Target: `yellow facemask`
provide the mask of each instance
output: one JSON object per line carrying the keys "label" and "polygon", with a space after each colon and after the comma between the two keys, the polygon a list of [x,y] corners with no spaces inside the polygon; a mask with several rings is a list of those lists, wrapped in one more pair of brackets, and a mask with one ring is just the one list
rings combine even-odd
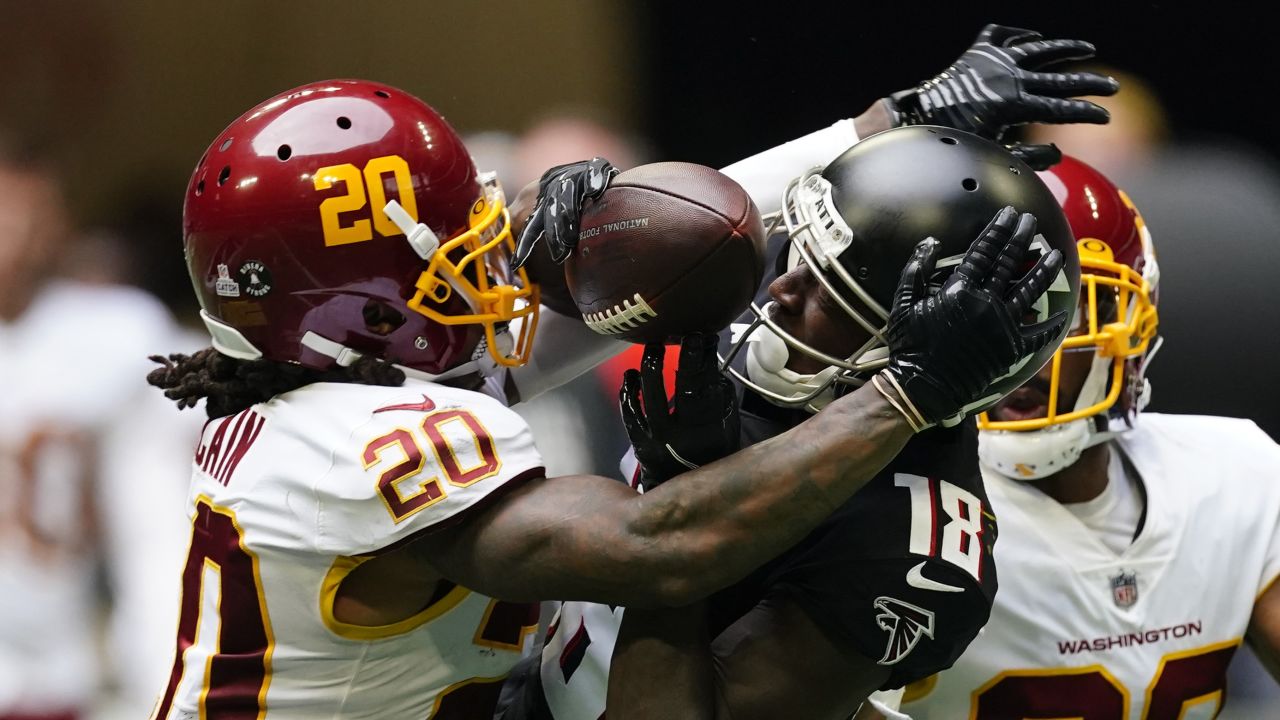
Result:
{"label": "yellow facemask", "polygon": [[[983,430],[1028,431],[1069,422],[1107,411],[1114,406],[1123,389],[1125,362],[1143,355],[1156,335],[1158,320],[1150,283],[1142,274],[1125,264],[1116,262],[1110,246],[1095,238],[1083,238],[1077,241],[1081,268],[1081,303],[1073,332],[1067,337],[1050,362],[1051,375],[1046,417],[1012,421],[994,421],[985,412],[979,416],[978,427]],[[1099,402],[1061,414],[1056,411],[1060,384],[1060,369],[1064,352],[1092,349],[1097,357],[1110,359],[1111,367],[1107,394]],[[1139,216],[1139,232],[1145,236],[1146,231]]]}
{"label": "yellow facemask", "polygon": [[[442,242],[415,284],[416,292],[407,303],[409,308],[445,325],[477,324],[483,327],[489,353],[499,365],[510,367],[522,366],[528,359],[539,316],[539,288],[530,282],[524,269],[511,270],[511,259],[516,249],[510,226],[510,219],[501,188],[494,180],[484,185],[484,196],[475,202],[469,216],[469,230]],[[456,292],[460,293],[473,312],[461,315],[441,313],[433,304],[444,304]],[[498,341],[499,326],[508,324],[520,319],[513,346],[505,351]]]}

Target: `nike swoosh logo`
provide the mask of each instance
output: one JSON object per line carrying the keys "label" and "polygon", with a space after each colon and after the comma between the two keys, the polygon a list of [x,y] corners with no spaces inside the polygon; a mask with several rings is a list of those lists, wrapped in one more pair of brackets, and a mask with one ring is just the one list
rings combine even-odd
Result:
{"label": "nike swoosh logo", "polygon": [[385,406],[374,410],[373,414],[390,411],[409,411],[428,412],[436,408],[435,403],[427,396],[423,394],[423,401],[420,403],[409,403]]}
{"label": "nike swoosh logo", "polygon": [[963,592],[964,588],[928,579],[923,574],[923,569],[926,563],[923,561],[909,570],[906,576],[906,580],[909,585],[918,589],[942,592]]}

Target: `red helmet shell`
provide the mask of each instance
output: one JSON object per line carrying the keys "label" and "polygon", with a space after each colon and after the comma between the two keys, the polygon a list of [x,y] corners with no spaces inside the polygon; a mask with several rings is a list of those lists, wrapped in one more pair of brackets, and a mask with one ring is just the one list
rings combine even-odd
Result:
{"label": "red helmet shell", "polygon": [[[236,119],[214,140],[193,173],[185,195],[183,226],[186,263],[203,310],[212,318],[235,329],[266,358],[322,369],[334,366],[334,359],[303,346],[301,340],[308,331],[352,349],[437,374],[468,359],[480,332],[475,326],[441,324],[405,307],[426,264],[381,210],[389,199],[416,209],[417,217],[443,240],[468,229],[471,210],[484,196],[473,161],[456,132],[427,104],[396,88],[362,80],[331,80],[297,87],[265,101]],[[369,300],[384,304],[403,314],[406,322],[385,335],[369,330],[363,313]],[[454,294],[441,310],[467,312],[466,302]]]}
{"label": "red helmet shell", "polygon": [[1141,219],[1136,209],[1126,201],[1121,192],[1114,184],[1094,168],[1075,158],[1064,155],[1061,162],[1038,174],[1061,205],[1074,235],[1079,240],[1094,238],[1102,241],[1108,245],[1116,261],[1129,266],[1142,273],[1146,257],[1140,232]]}
{"label": "red helmet shell", "polygon": [[[1142,216],[1124,192],[1097,170],[1080,160],[1064,155],[1061,162],[1038,174],[1058,200],[1078,241],[1084,244],[1096,239],[1106,244],[1115,262],[1129,267],[1148,282],[1145,300],[1151,304],[1150,324],[1138,332],[1138,339],[1149,335],[1154,338],[1159,275],[1149,234]],[[1147,358],[1145,354],[1115,361],[1123,363],[1123,386],[1117,403],[1111,407],[1111,414],[1123,416],[1130,422],[1139,409],[1139,399],[1144,391],[1144,371]],[[1081,271],[1085,276],[1100,272],[1085,266]],[[1149,338],[1140,345],[1147,348]]]}

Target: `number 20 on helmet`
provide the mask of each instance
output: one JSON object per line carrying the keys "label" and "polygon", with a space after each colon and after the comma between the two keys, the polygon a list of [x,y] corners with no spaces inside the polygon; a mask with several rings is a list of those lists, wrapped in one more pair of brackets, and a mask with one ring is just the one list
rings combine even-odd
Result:
{"label": "number 20 on helmet", "polygon": [[183,226],[186,263],[216,350],[240,359],[265,358],[320,369],[349,365],[364,354],[395,362],[411,375],[436,380],[525,362],[537,324],[538,288],[509,264],[514,249],[504,197],[496,180],[480,176],[460,137],[433,108],[397,88],[361,80],[331,80],[297,87],[264,101],[232,122],[211,144],[194,171],[185,195]]}

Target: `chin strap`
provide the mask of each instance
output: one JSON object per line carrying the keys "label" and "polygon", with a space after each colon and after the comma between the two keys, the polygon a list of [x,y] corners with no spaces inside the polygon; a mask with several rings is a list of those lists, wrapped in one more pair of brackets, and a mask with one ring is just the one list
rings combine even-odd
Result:
{"label": "chin strap", "polygon": [[[436,382],[453,379],[471,374],[478,374],[486,378],[496,367],[496,363],[486,363],[481,361],[487,356],[487,345],[483,337],[478,344],[471,360],[438,374],[434,374],[402,365],[393,363],[393,366],[404,372],[406,376],[425,381]],[[333,358],[340,367],[348,367],[361,358],[364,354],[308,330],[300,341],[302,345],[322,355]]]}
{"label": "chin strap", "polygon": [[213,317],[206,311],[201,309],[200,316],[210,335],[213,347],[219,352],[230,357],[245,360],[254,360],[262,357],[262,353],[235,328]]}

